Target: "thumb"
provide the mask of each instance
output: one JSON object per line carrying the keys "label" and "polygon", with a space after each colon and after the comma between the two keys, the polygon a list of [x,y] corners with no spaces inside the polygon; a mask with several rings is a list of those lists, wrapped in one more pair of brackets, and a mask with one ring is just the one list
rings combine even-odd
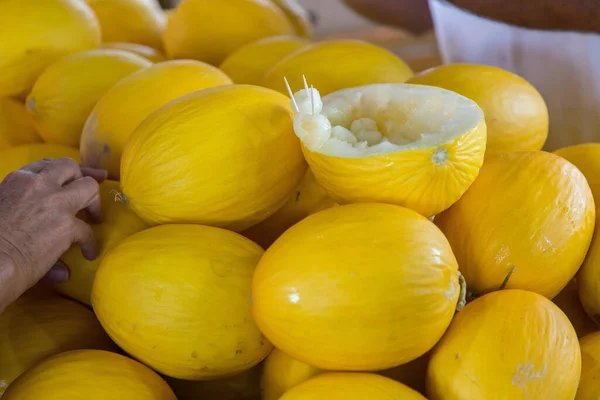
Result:
{"label": "thumb", "polygon": [[69,280],[69,275],[70,275],[68,267],[64,263],[59,260],[48,272],[44,277],[47,281],[55,283],[60,283],[65,282]]}

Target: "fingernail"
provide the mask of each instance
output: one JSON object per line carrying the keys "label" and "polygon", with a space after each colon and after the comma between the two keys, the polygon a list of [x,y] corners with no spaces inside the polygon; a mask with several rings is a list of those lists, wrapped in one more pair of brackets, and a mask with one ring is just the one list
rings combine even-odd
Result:
{"label": "fingernail", "polygon": [[60,261],[58,261],[48,272],[45,276],[45,280],[55,283],[59,283],[68,281],[70,275],[69,270],[65,264]]}
{"label": "fingernail", "polygon": [[98,170],[98,175],[99,179],[104,180],[106,180],[108,177],[108,172],[105,170]]}
{"label": "fingernail", "polygon": [[93,178],[99,182],[101,182],[107,179],[108,179],[108,171],[103,169],[97,169],[93,167],[86,166],[82,166],[81,169],[84,176],[92,177]]}
{"label": "fingernail", "polygon": [[97,251],[95,247],[87,246],[82,246],[81,250],[83,255],[85,259],[89,261],[93,261],[96,260],[97,256]]}

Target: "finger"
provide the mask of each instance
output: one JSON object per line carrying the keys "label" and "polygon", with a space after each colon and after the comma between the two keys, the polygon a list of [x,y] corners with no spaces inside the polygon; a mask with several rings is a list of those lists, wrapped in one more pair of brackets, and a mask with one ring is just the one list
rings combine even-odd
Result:
{"label": "finger", "polygon": [[65,264],[59,261],[46,273],[44,279],[50,282],[56,283],[60,283],[68,281],[70,275],[69,270]]}
{"label": "finger", "polygon": [[92,261],[96,259],[97,255],[97,247],[95,241],[94,235],[91,226],[79,219],[73,217],[74,223],[72,233],[72,242],[79,245],[81,249],[82,254],[87,260]]}
{"label": "finger", "polygon": [[81,171],[84,177],[90,177],[94,178],[97,182],[101,182],[105,181],[108,177],[108,172],[105,170],[88,167],[82,166]]}
{"label": "finger", "polygon": [[64,186],[63,194],[67,203],[69,204],[69,211],[74,215],[82,210],[86,210],[90,216],[93,222],[101,222],[102,218],[102,214],[98,182],[94,179],[90,177],[83,177]]}
{"label": "finger", "polygon": [[47,178],[61,186],[83,177],[81,168],[77,162],[70,158],[63,158],[52,161],[45,165],[39,173],[42,176]]}
{"label": "finger", "polygon": [[41,172],[42,169],[53,161],[52,159],[48,158],[44,158],[44,159],[31,163],[20,168],[20,171],[24,171],[38,174],[37,173]]}

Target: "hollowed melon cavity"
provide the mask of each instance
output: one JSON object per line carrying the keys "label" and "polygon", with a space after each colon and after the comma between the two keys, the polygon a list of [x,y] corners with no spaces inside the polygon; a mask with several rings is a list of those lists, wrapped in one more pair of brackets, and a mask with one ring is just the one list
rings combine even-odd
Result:
{"label": "hollowed melon cavity", "polygon": [[[405,84],[379,84],[337,91],[321,98],[316,89],[302,90],[294,94],[295,106],[299,107],[294,119],[294,132],[309,150],[330,156],[349,158],[354,158],[392,153],[417,148],[435,147],[450,142],[477,127],[483,119],[483,113],[474,101],[453,92],[435,87]],[[436,149],[433,160],[437,164],[443,164],[448,158],[448,151],[441,147]]]}

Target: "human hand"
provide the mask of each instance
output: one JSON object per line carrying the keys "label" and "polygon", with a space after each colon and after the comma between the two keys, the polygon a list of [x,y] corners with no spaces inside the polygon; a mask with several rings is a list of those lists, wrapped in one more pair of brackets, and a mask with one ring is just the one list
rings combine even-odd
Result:
{"label": "human hand", "polygon": [[74,160],[67,158],[56,160],[47,159],[30,164],[8,175],[0,185],[0,311],[47,274],[50,279],[57,281],[68,279],[68,271],[64,265],[56,264],[60,256],[74,244],[79,244],[85,258],[92,260],[96,258],[96,247],[91,226],[75,216],[79,211],[86,210],[93,221],[100,221],[101,212],[98,181],[106,180],[106,172],[79,166]]}
{"label": "human hand", "polygon": [[401,28],[415,34],[422,34],[432,29],[433,25],[427,0],[344,0],[344,3],[358,14],[373,21],[381,24],[393,26]]}

